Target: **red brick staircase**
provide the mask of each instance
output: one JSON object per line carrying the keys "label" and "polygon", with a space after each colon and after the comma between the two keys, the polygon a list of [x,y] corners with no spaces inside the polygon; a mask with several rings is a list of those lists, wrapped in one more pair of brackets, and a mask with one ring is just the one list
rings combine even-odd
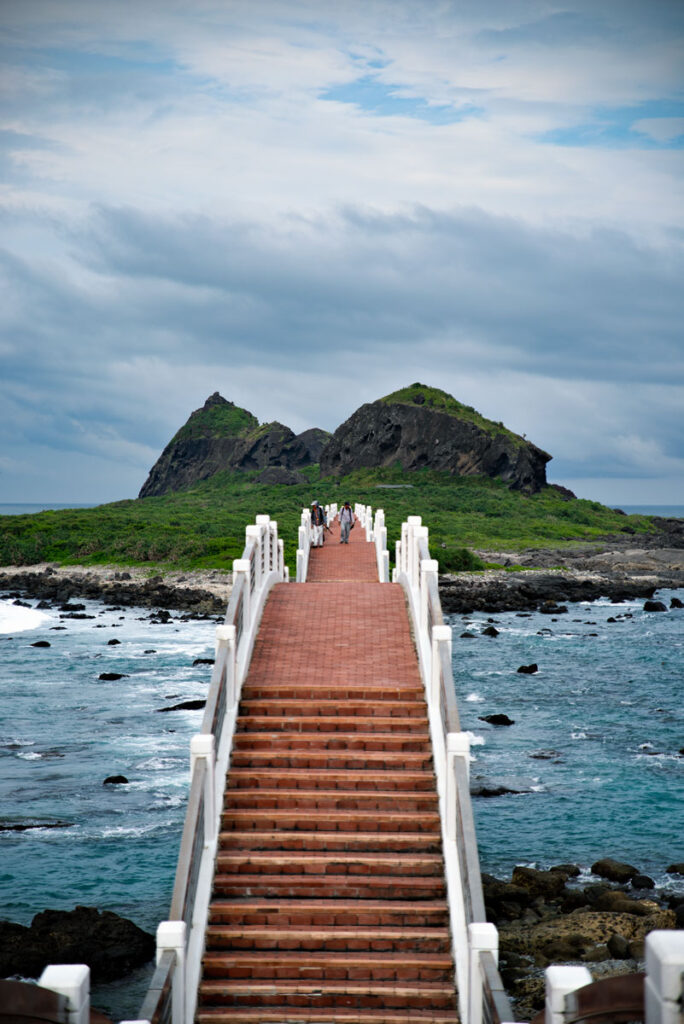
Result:
{"label": "red brick staircase", "polygon": [[[353,568],[359,582],[326,582],[277,587],[267,605],[242,697],[226,792],[197,1015],[198,1022],[406,1024],[410,1021],[453,1022],[458,1021],[436,791],[425,706],[401,588],[373,582],[373,548],[352,535],[352,543],[334,553],[333,572]],[[317,579],[325,579],[326,548],[311,552]]]}

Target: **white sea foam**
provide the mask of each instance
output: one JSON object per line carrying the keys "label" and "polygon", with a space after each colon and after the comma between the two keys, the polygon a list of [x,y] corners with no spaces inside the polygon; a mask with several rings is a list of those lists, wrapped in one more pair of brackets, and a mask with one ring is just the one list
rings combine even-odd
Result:
{"label": "white sea foam", "polygon": [[484,702],[485,698],[478,694],[474,692],[468,695],[465,699],[468,702]]}
{"label": "white sea foam", "polygon": [[0,603],[0,634],[11,634],[33,630],[50,621],[51,617],[49,613],[32,608],[27,608],[19,605],[15,605],[10,601],[3,599]]}
{"label": "white sea foam", "polygon": [[465,734],[469,739],[471,746],[485,745],[485,740],[483,736],[478,735],[471,732],[465,732]]}
{"label": "white sea foam", "polygon": [[585,732],[579,731],[581,732],[571,732],[571,738],[574,740],[584,740],[588,738],[588,734]]}
{"label": "white sea foam", "polygon": [[17,753],[17,757],[26,760],[36,760],[41,759],[42,755],[38,753],[32,752],[21,752],[21,751]]}

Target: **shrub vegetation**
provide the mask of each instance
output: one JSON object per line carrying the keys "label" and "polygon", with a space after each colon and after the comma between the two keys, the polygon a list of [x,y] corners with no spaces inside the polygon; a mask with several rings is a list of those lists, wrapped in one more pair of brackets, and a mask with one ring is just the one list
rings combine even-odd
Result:
{"label": "shrub vegetation", "polygon": [[188,489],[163,496],[120,501],[88,509],[48,511],[30,515],[0,517],[0,565],[29,565],[37,563],[139,565],[154,569],[231,568],[233,559],[242,556],[246,526],[261,512],[278,521],[280,536],[284,539],[287,564],[294,570],[297,534],[301,510],[315,498],[323,503],[357,501],[385,510],[391,560],[402,522],[408,515],[420,514],[430,531],[430,547],[443,572],[484,568],[472,549],[512,551],[531,546],[545,547],[590,540],[619,531],[646,532],[653,530],[649,517],[621,515],[595,501],[565,500],[552,486],[530,497],[511,490],[500,481],[479,477],[456,477],[428,470],[406,472],[400,468],[362,469],[340,480],[320,478],[317,465],[303,470],[309,481],[306,485],[277,486],[254,483],[254,473],[222,472]]}

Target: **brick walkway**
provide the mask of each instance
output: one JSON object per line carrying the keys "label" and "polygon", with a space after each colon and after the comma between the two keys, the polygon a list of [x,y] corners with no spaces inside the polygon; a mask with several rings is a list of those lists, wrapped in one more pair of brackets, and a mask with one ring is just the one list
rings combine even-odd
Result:
{"label": "brick walkway", "polygon": [[437,801],[425,702],[401,587],[377,582],[375,551],[358,523],[347,545],[340,545],[337,523],[322,548],[311,550],[307,584],[277,585],[268,599],[243,692],[223,808],[222,828],[197,1018],[198,1022],[396,1024],[425,1021],[453,1024],[457,1019]]}

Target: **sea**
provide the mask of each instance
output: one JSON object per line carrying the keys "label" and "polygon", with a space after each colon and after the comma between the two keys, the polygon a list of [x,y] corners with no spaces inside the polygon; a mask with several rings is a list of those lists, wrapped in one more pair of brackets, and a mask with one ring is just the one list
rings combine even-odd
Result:
{"label": "sea", "polygon": [[[211,667],[194,662],[214,656],[214,621],[184,621],[174,612],[168,624],[151,623],[148,611],[84,601],[86,618],[71,618],[56,608],[39,609],[34,599],[21,604],[0,596],[0,826],[43,826],[0,832],[0,916],[26,925],[43,908],[69,909],[82,904],[114,911],[153,933],[168,912],[189,784],[189,741],[200,725],[202,711],[160,711],[174,704],[207,696]],[[671,893],[684,890],[684,879],[666,870],[684,858],[684,610],[670,607],[673,596],[684,600],[684,591],[658,591],[667,612],[645,612],[642,601],[570,603],[566,614],[510,613],[452,616],[454,678],[462,728],[471,734],[473,786],[510,790],[497,797],[474,797],[473,803],[482,870],[507,879],[516,863],[546,868],[559,863],[576,863],[588,879],[592,862],[607,855],[632,863]],[[152,970],[146,966],[122,981],[93,987],[92,1004],[117,1020],[136,1017]],[[505,713],[515,724],[495,727],[482,719],[494,713]],[[128,785],[104,784],[111,775],[125,775]],[[536,674],[520,675],[518,667],[537,663]],[[495,625],[498,637],[481,635],[487,625]],[[100,680],[102,673],[119,673],[118,681]]]}

